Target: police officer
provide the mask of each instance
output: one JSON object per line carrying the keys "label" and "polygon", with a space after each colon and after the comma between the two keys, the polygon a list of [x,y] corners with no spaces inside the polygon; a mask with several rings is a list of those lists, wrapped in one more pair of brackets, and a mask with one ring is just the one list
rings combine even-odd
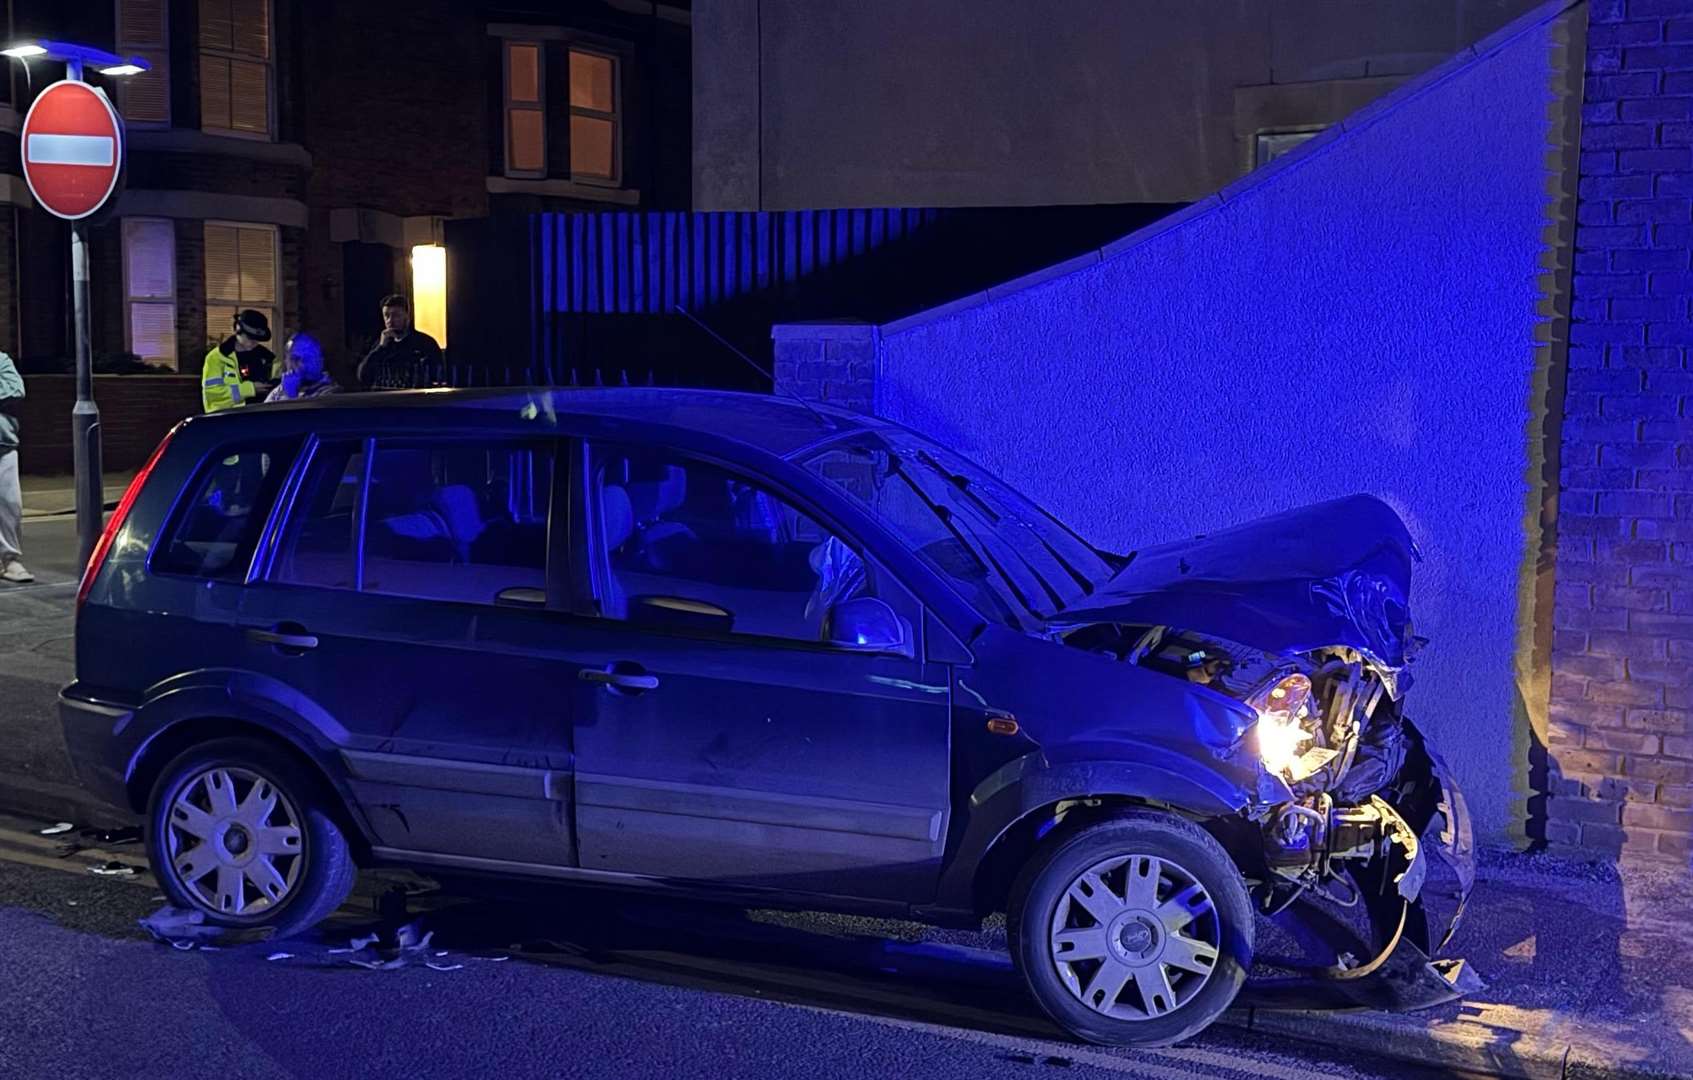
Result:
{"label": "police officer", "polygon": [[202,395],[205,412],[212,412],[240,406],[256,399],[255,381],[268,381],[275,355],[262,344],[271,339],[271,331],[264,313],[246,308],[235,316],[232,335],[208,351],[204,360],[202,375]]}

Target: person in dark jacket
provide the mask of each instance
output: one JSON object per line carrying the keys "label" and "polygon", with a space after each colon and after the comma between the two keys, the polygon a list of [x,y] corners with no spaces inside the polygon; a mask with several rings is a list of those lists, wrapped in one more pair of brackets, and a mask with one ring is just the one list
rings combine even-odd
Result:
{"label": "person in dark jacket", "polygon": [[18,461],[19,429],[18,413],[25,394],[24,383],[9,355],[0,351],[0,581],[11,584],[25,584],[35,580],[21,561],[21,530],[22,508]]}
{"label": "person in dark jacket", "polygon": [[265,399],[266,404],[306,399],[337,392],[338,388],[333,380],[326,375],[323,350],[317,340],[309,334],[297,333],[289,341],[281,366],[281,376],[278,384]]}
{"label": "person in dark jacket", "polygon": [[357,375],[361,388],[368,390],[422,388],[438,384],[442,376],[442,354],[439,344],[429,335],[413,328],[410,302],[404,295],[394,294],[382,300],[383,332],[376,346],[359,365]]}

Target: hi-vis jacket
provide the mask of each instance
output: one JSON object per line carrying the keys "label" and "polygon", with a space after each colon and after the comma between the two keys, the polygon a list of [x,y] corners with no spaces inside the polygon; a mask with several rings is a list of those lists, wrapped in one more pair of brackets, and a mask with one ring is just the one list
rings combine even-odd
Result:
{"label": "hi-vis jacket", "polygon": [[204,360],[202,374],[202,399],[205,412],[211,412],[239,406],[255,399],[256,392],[252,377],[253,367],[267,367],[274,354],[259,345],[243,356],[235,351],[235,338],[231,337],[208,351]]}

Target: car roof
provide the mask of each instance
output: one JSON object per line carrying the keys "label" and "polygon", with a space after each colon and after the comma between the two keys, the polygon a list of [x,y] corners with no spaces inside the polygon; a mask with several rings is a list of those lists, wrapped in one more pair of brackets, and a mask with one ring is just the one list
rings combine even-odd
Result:
{"label": "car roof", "polygon": [[[875,425],[872,419],[828,404],[779,395],[732,391],[638,387],[504,387],[330,394],[297,402],[264,406],[265,410],[407,410],[492,412],[532,418],[536,413],[617,420],[702,432],[750,445],[784,457],[815,444]],[[227,415],[247,410],[228,410]]]}

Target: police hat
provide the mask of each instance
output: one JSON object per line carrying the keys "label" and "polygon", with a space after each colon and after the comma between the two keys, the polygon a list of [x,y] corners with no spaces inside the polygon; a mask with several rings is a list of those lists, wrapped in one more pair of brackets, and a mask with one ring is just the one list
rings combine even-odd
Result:
{"label": "police hat", "polygon": [[234,329],[257,342],[266,342],[272,337],[267,317],[261,312],[251,309],[244,309],[237,314],[234,321]]}

